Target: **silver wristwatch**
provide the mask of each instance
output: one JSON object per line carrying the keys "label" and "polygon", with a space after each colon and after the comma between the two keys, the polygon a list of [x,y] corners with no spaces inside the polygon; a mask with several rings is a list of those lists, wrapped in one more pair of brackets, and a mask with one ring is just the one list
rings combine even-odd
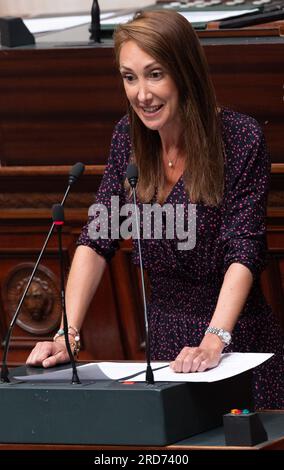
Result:
{"label": "silver wristwatch", "polygon": [[231,334],[227,331],[221,328],[214,327],[210,327],[210,326],[206,329],[205,334],[209,333],[216,334],[221,340],[224,344],[225,343],[227,347],[231,342],[232,338],[231,339]]}

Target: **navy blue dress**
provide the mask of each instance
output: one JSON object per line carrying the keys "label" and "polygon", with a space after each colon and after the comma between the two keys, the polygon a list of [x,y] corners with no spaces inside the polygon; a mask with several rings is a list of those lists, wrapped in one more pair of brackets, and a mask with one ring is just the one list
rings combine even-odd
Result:
{"label": "navy blue dress", "polygon": [[[184,346],[198,346],[214,312],[225,273],[231,263],[238,262],[250,269],[254,278],[253,286],[232,335],[232,344],[224,351],[255,352],[274,352],[274,357],[254,370],[254,396],[256,409],[275,409],[284,407],[284,388],[283,337],[275,316],[267,304],[260,287],[259,279],[266,262],[265,214],[270,173],[270,164],[263,135],[259,125],[253,118],[227,109],[222,109],[220,115],[225,155],[225,189],[222,203],[217,208],[200,204],[196,205],[196,246],[189,250],[178,250],[178,239],[141,240],[144,266],[150,279],[151,293],[148,303],[151,354],[152,360],[173,360]],[[129,202],[124,187],[124,179],[131,152],[128,119],[126,115],[116,126],[113,135],[109,160],[95,201],[110,208],[110,196],[119,196],[120,205]],[[91,217],[83,229],[77,244],[91,247],[109,261],[119,246],[118,240],[104,239],[92,240],[88,232]],[[189,205],[182,176],[175,185],[164,203]],[[137,245],[134,239],[133,262],[139,264]]]}

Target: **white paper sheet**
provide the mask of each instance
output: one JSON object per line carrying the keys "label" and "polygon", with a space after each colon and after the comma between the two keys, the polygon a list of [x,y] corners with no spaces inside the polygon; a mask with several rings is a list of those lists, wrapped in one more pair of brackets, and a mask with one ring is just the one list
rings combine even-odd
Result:
{"label": "white paper sheet", "polygon": [[203,23],[207,23],[213,21],[221,20],[227,18],[232,18],[241,14],[241,15],[255,11],[259,11],[256,9],[252,9],[250,10],[246,10],[224,11],[220,10],[210,11],[206,11],[189,12],[191,11],[185,12],[180,12],[189,22],[194,23],[200,22]]}
{"label": "white paper sheet", "polygon": [[[91,22],[91,15],[75,15],[73,16],[67,16],[53,17],[39,18],[23,19],[24,23],[31,33],[39,33],[55,31],[61,30],[86,24]],[[101,13],[101,21],[114,15],[113,11],[106,13]]]}
{"label": "white paper sheet", "polygon": [[[259,365],[270,358],[274,354],[262,353],[226,353],[222,355],[220,363],[216,368],[208,370],[204,372],[192,373],[176,373],[171,370],[168,362],[154,362],[152,365],[155,381],[176,382],[212,382],[228,378],[253,368]],[[121,380],[129,378],[134,374],[136,376],[130,379],[136,382],[141,382],[145,381],[146,363],[120,362],[101,362],[83,365],[78,367],[78,375],[81,380]],[[70,367],[59,371],[46,370],[44,374],[34,374],[26,376],[18,376],[14,377],[16,380],[33,382],[52,381],[70,381],[72,376],[72,369]]]}
{"label": "white paper sheet", "polygon": [[[244,10],[224,11],[220,10],[212,11],[198,11],[178,12],[183,16],[191,23],[206,23],[211,21],[215,21],[227,18],[245,14],[249,12],[258,11],[257,9],[253,10]],[[128,15],[117,16],[117,17],[100,20],[102,25],[116,25],[121,23],[125,23],[133,18],[133,14],[126,14]]]}
{"label": "white paper sheet", "polygon": [[[70,16],[51,17],[41,18],[22,19],[30,32],[34,34],[62,30],[90,23],[91,21],[91,15],[74,15]],[[256,10],[221,11],[185,12],[179,12],[192,23],[199,23],[197,22],[205,23],[235,16],[241,14],[246,14],[247,12],[258,11]],[[116,25],[121,23],[125,23],[133,18],[133,13],[114,17],[115,12],[106,12],[101,14],[101,25]]]}
{"label": "white paper sheet", "polygon": [[[190,373],[175,373],[169,368],[159,370],[154,373],[155,381],[182,382],[213,382],[225,379],[239,374],[248,370],[256,367],[270,358],[274,354],[258,353],[224,353],[218,366],[212,369],[210,369],[204,372]],[[145,377],[141,374],[133,379],[137,382],[144,381]]]}

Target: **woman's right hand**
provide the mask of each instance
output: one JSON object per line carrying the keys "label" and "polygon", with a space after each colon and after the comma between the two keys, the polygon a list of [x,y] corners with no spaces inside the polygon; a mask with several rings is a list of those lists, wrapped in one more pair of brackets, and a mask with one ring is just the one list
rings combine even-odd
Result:
{"label": "woman's right hand", "polygon": [[52,367],[58,364],[69,362],[69,357],[68,352],[66,348],[65,341],[57,341],[49,342],[46,341],[42,342],[38,342],[30,354],[25,363],[30,366],[41,366],[45,368]]}

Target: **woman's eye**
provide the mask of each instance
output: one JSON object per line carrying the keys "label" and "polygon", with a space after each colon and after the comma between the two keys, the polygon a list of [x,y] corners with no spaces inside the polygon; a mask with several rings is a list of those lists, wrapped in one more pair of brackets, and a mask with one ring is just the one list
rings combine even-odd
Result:
{"label": "woman's eye", "polygon": [[155,70],[150,73],[150,77],[154,79],[158,79],[162,77],[162,71],[158,70]]}
{"label": "woman's eye", "polygon": [[132,82],[134,80],[134,76],[131,74],[123,74],[122,77],[123,79],[129,82]]}

